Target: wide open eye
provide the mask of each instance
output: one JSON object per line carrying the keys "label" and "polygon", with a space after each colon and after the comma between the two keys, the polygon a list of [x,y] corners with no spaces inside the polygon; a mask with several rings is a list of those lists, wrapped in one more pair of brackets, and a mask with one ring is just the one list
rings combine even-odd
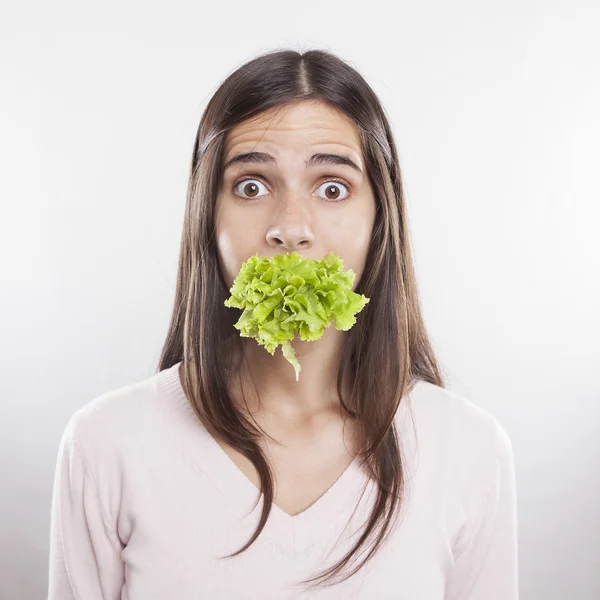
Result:
{"label": "wide open eye", "polygon": [[[338,203],[347,199],[350,194],[350,185],[341,179],[334,178],[328,180],[319,186],[318,190],[323,190],[323,195],[318,196],[328,202]],[[260,192],[260,186],[266,189],[266,185],[258,179],[248,177],[237,182],[233,187],[234,193],[242,198],[250,201],[263,196]],[[346,188],[346,193],[343,194],[342,188]]]}
{"label": "wide open eye", "polygon": [[[263,183],[255,179],[251,179],[247,178],[240,181],[235,184],[234,189],[235,193],[243,198],[250,199],[256,198],[261,196],[265,194],[259,194],[259,186],[265,187]],[[242,190],[242,193],[238,192],[238,188]]]}
{"label": "wide open eye", "polygon": [[[350,193],[349,189],[349,185],[340,180],[334,179],[326,182],[319,187],[319,189],[323,189],[325,195],[324,199],[329,202],[340,202],[347,199]],[[346,188],[346,195],[340,197],[341,192],[337,190],[342,188]]]}

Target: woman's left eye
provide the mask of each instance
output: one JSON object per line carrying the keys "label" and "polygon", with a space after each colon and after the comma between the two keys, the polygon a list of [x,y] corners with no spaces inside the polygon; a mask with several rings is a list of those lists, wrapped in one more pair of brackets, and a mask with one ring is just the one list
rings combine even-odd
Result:
{"label": "woman's left eye", "polygon": [[[325,200],[329,202],[340,202],[344,200],[348,197],[349,193],[349,186],[345,183],[341,181],[335,179],[326,182],[320,186],[319,185],[319,189],[324,187],[326,196]],[[341,198],[339,196],[339,192],[335,191],[338,186],[346,188],[347,192],[345,196]],[[332,192],[334,197],[328,196]]]}

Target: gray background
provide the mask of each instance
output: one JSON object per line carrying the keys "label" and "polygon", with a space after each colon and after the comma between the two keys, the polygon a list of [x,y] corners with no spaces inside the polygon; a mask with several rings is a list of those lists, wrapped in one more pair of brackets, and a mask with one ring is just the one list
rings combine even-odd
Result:
{"label": "gray background", "polygon": [[519,509],[520,590],[523,600],[589,600],[600,597],[600,464],[599,418],[600,250],[597,236],[600,208],[598,175],[600,15],[599,3],[517,0],[485,3],[461,0],[453,2],[290,3],[102,2],[5,3],[0,20],[0,250],[1,272],[0,321],[0,482],[0,599],[38,600],[46,595],[51,491],[59,439],[71,413],[103,392],[153,375],[170,316],[192,143],[203,107],[223,77],[255,54],[280,47],[331,49],[359,69],[380,96],[391,119],[399,148],[426,324],[452,389],[493,412],[509,432],[515,451]]}

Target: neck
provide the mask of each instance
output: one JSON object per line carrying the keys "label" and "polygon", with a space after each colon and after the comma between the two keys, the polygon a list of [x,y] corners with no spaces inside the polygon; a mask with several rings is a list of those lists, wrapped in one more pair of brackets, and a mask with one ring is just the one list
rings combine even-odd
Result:
{"label": "neck", "polygon": [[287,422],[304,422],[325,414],[340,411],[336,386],[337,374],[347,332],[337,330],[332,326],[325,330],[321,339],[308,342],[302,341],[298,338],[291,342],[302,369],[297,382],[293,366],[284,358],[280,345],[273,356],[263,347],[258,345],[254,339],[242,338],[243,355],[236,391],[244,393],[250,414],[273,418]]}

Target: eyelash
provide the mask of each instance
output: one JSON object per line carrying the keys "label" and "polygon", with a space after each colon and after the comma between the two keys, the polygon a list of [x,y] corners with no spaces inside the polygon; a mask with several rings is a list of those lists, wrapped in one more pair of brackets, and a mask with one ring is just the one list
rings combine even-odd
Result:
{"label": "eyelash", "polygon": [[[321,198],[325,201],[331,203],[341,203],[349,199],[351,194],[351,186],[345,181],[336,177],[329,177],[328,179],[322,182],[319,186],[320,188],[325,183],[333,182],[341,184],[346,187],[348,191],[348,195],[344,198],[340,200],[330,200],[326,198]],[[247,198],[235,193],[235,188],[241,183],[245,181],[257,180],[266,185],[262,179],[262,177],[258,175],[250,175],[244,177],[233,184],[232,189],[234,194],[247,202],[252,202],[259,199],[261,197],[251,198]]]}

